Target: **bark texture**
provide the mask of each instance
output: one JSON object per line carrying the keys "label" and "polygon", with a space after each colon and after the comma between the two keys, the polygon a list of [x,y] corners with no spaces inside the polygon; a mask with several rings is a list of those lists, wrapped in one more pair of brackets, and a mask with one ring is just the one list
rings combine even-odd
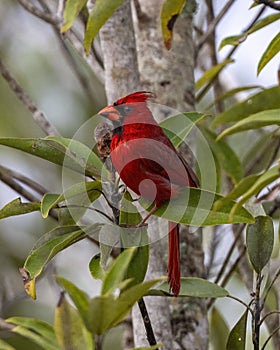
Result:
{"label": "bark texture", "polygon": [[[166,117],[166,105],[181,111],[194,110],[194,49],[192,37],[192,15],[187,9],[183,12],[176,24],[173,39],[172,49],[168,52],[163,45],[159,17],[162,2],[157,0],[139,0],[134,2],[133,27],[130,9],[130,2],[126,1],[109,20],[102,29],[100,33],[101,45],[104,57],[105,75],[105,85],[108,102],[111,103],[121,96],[139,89],[156,92],[158,103],[162,105],[157,111],[160,118]],[[164,342],[164,350],[183,349],[207,349],[208,339],[208,328],[205,304],[200,300],[149,297],[145,299],[157,341]],[[200,230],[189,234],[187,227],[183,231],[181,257],[182,265],[182,275],[204,276],[204,260]],[[149,269],[147,279],[160,276],[166,274],[167,253],[163,259],[167,244],[167,238],[151,244]],[[134,340],[136,347],[147,346],[147,342],[142,319],[138,310],[138,306],[134,306],[133,317]],[[149,225],[149,230],[156,232],[162,229],[157,220],[153,220]],[[188,147],[183,147],[184,156],[189,159]],[[167,232],[166,225],[163,229]]]}
{"label": "bark texture", "polygon": [[122,96],[123,96],[139,89],[140,87],[140,83],[137,59],[135,39],[132,20],[130,0],[126,0],[100,30],[100,38],[103,54],[105,73],[105,89],[108,101],[110,104]]}

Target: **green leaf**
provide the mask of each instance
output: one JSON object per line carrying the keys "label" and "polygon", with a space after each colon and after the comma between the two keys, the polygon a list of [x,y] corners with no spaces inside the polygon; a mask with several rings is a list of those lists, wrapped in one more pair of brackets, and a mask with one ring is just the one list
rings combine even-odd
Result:
{"label": "green leaf", "polygon": [[255,89],[260,89],[264,90],[264,88],[262,86],[258,85],[252,85],[248,86],[243,86],[232,89],[220,95],[212,102],[206,107],[205,106],[205,110],[209,110],[212,106],[216,104],[217,102],[222,101],[231,97],[241,92],[250,90]]}
{"label": "green leaf", "polygon": [[[259,176],[249,189],[247,187],[247,190],[243,195],[239,202],[236,203],[232,208],[230,215],[231,217],[235,215],[237,209],[238,211],[244,203],[253,196],[260,192],[262,189],[274,181],[279,178],[279,167],[278,165],[266,171],[260,176]],[[255,176],[250,176],[250,182],[254,177]]]}
{"label": "green leaf", "polygon": [[[85,175],[100,177],[102,172],[103,164],[99,157],[87,146],[77,140],[59,137],[49,137],[45,138],[51,142],[53,147],[60,151],[65,155],[70,158],[72,163],[74,162],[84,170]],[[68,167],[67,157],[62,165]]]}
{"label": "green leaf", "polygon": [[[131,231],[125,230],[121,236],[122,247],[130,247],[136,244],[135,252],[132,257],[126,271],[125,275],[125,279],[131,279],[130,287],[135,284],[141,283],[145,277],[148,265],[149,257],[149,242],[147,230],[147,226],[141,227],[137,231],[137,235],[139,239],[137,244],[135,240],[135,235],[134,230],[131,236]],[[126,191],[123,196],[120,207],[120,214],[119,223],[134,226],[138,224],[142,219],[136,207],[132,204],[133,199],[128,191]]]}
{"label": "green leaf", "polygon": [[85,5],[87,1],[88,0],[67,0],[65,5],[64,16],[64,23],[61,29],[61,31],[62,33],[67,31],[73,24],[76,18],[82,9]]}
{"label": "green leaf", "polygon": [[255,173],[259,173],[268,168],[275,158],[277,159],[278,153],[280,130],[278,127],[276,131],[270,132],[265,132],[264,134],[257,138],[256,142],[247,150],[242,161],[244,167],[246,167],[246,173],[251,174]]}
{"label": "green leaf", "polygon": [[62,250],[68,247],[72,244],[86,237],[86,235],[84,231],[81,227],[73,225],[75,226],[63,226],[57,227],[49,232],[45,233],[35,244],[33,248],[29,254],[24,264],[24,268],[28,273],[30,278],[33,279],[40,275],[45,265],[58,253]]}
{"label": "green leaf", "polygon": [[216,158],[225,171],[231,178],[234,184],[242,179],[243,175],[243,168],[237,156],[231,147],[226,143],[222,141],[216,141],[216,134],[205,128],[200,128],[206,138],[208,143],[212,150]]}
{"label": "green leaf", "polygon": [[156,279],[151,281],[135,285],[128,289],[124,291],[117,297],[111,294],[108,294],[93,298],[90,302],[88,318],[91,332],[95,334],[102,334],[106,332],[110,328],[114,327],[121,322],[137,301],[147,293],[150,288],[162,279]]}
{"label": "green leaf", "polygon": [[87,327],[88,329],[88,322],[87,324],[88,319],[87,317],[88,315],[90,299],[87,294],[76,286],[71,282],[62,277],[58,276],[55,277],[57,282],[68,294],[77,308],[83,320]]}
{"label": "green leaf", "polygon": [[187,112],[176,115],[172,116],[163,120],[160,125],[166,135],[170,140],[176,149],[181,143],[182,143],[195,125],[199,123],[199,122],[208,115],[204,114],[195,112]]}
{"label": "green leaf", "polygon": [[41,158],[62,166],[62,165],[75,171],[90,176],[96,176],[99,178],[102,170],[103,164],[96,154],[90,150],[87,146],[75,140],[57,137],[48,137],[44,138],[0,138],[0,144],[10,147],[15,148],[30,154]]}
{"label": "green leaf", "polygon": [[104,276],[105,276],[105,272],[103,268],[101,267],[100,260],[100,253],[99,253],[92,257],[92,258],[89,264],[89,269],[92,276],[95,279],[103,280]]}
{"label": "green leaf", "polygon": [[228,327],[222,315],[216,307],[214,306],[211,313],[210,330],[209,338],[213,349],[225,349],[226,347],[227,339],[229,331]]}
{"label": "green leaf", "polygon": [[280,14],[276,13],[263,18],[258,21],[247,31],[238,35],[231,36],[223,39],[219,47],[220,51],[224,46],[229,45],[237,46],[238,45],[246,40],[248,36],[249,35],[270,24],[274,22],[275,21],[280,19]]}
{"label": "green leaf", "polygon": [[269,109],[271,110],[267,110],[251,115],[248,117],[241,120],[235,124],[233,126],[226,129],[217,137],[217,141],[222,139],[223,137],[234,134],[240,132],[248,130],[261,128],[266,126],[275,125],[280,125],[280,109]]}
{"label": "green leaf", "polygon": [[76,308],[73,307],[66,299],[63,292],[62,293],[58,304],[55,310],[54,326],[54,330],[56,335],[57,341],[61,349],[66,349],[77,350],[84,349],[89,350],[94,349],[94,345],[93,341],[92,336],[85,326]]}
{"label": "green leaf", "polygon": [[110,269],[106,274],[103,280],[101,295],[112,294],[118,288],[120,288],[120,283],[123,282],[126,271],[135,252],[136,248],[131,248],[124,250],[115,260]]}
{"label": "green leaf", "polygon": [[125,0],[96,0],[92,9],[89,16],[86,28],[84,40],[84,47],[87,55],[89,53],[91,44],[93,40],[98,33],[100,29],[105,23],[113,14],[117,9],[123,2]]}
{"label": "green leaf", "polygon": [[[69,188],[63,193],[59,195],[57,194],[45,194],[42,199],[41,206],[41,210],[43,218],[45,218],[49,215],[49,211],[53,208],[57,206],[57,204],[65,200],[67,205],[88,206],[100,196],[102,189],[102,185],[100,181],[90,181],[88,182],[84,182],[78,183],[74,185]],[[85,208],[81,211],[85,212]]]}
{"label": "green leaf", "polygon": [[254,174],[244,178],[238,183],[228,195],[217,200],[214,205],[214,210],[217,210],[228,203],[233,200],[235,200],[242,196],[244,193],[248,191],[248,189],[252,187],[260,177],[262,175],[258,175]]}
{"label": "green leaf", "polygon": [[197,81],[195,85],[197,91],[198,90],[204,85],[207,83],[211,82],[220,72],[223,68],[229,64],[234,62],[234,60],[230,58],[228,58],[222,62],[212,67],[204,73],[202,77],[201,78],[197,80]]}
{"label": "green leaf", "polygon": [[150,347],[141,347],[133,348],[130,350],[154,350],[159,349],[163,347],[163,344],[161,343],[159,343]]}
{"label": "green leaf", "polygon": [[245,350],[246,342],[246,331],[247,323],[248,309],[246,309],[246,310],[242,316],[231,331],[229,335],[226,347],[227,350]]}
{"label": "green leaf", "polygon": [[[218,298],[228,296],[228,291],[221,287],[216,284],[209,281],[201,278],[191,277],[181,277],[181,285],[180,292],[179,296],[197,297],[206,298]],[[170,288],[169,284],[165,281],[154,289],[150,290],[147,295],[164,296],[173,296],[170,293]]]}
{"label": "green leaf", "polygon": [[264,90],[250,97],[244,101],[235,105],[224,112],[216,116],[216,117],[212,123],[212,127],[216,127],[217,125],[224,124],[230,122],[237,122],[253,114],[263,111],[271,109],[275,109],[280,108],[280,92],[279,85],[271,88]]}
{"label": "green leaf", "polygon": [[182,11],[184,6],[186,2],[186,0],[164,0],[161,10],[161,26],[163,39],[166,49],[169,50],[171,49],[171,45],[173,29],[176,20]]}
{"label": "green leaf", "polygon": [[12,331],[25,337],[30,339],[35,343],[43,347],[43,349],[50,350],[55,350],[59,349],[56,339],[54,331],[52,326],[47,323],[33,318],[21,317],[11,317],[6,320],[6,322],[16,325]]}
{"label": "green leaf", "polygon": [[0,219],[6,218],[12,216],[25,214],[36,211],[40,210],[40,202],[34,202],[22,203],[21,198],[17,198],[5,205],[4,207],[0,209]]}
{"label": "green leaf", "polygon": [[5,340],[0,339],[0,349],[3,350],[16,350],[14,347],[4,341]]}
{"label": "green leaf", "polygon": [[271,41],[266,49],[263,54],[259,62],[258,67],[258,76],[260,73],[263,69],[268,63],[280,50],[280,33],[278,33]]}
{"label": "green leaf", "polygon": [[[233,216],[230,216],[232,209],[236,204],[236,202],[231,201],[220,208],[215,210],[213,207],[214,202],[224,197],[213,192],[212,192],[197,188],[183,188],[178,196],[163,205],[153,213],[155,215],[171,221],[194,226],[205,226],[235,223],[252,223],[254,220],[250,213],[244,208],[240,207]],[[144,206],[144,208],[148,208],[147,201],[141,199],[140,204]]]}
{"label": "green leaf", "polygon": [[255,224],[248,225],[246,233],[246,239],[247,249],[250,261],[255,271],[260,274],[262,269],[263,269],[270,259],[272,253],[274,241],[274,230],[273,223],[271,217],[267,216],[259,216],[255,218]]}

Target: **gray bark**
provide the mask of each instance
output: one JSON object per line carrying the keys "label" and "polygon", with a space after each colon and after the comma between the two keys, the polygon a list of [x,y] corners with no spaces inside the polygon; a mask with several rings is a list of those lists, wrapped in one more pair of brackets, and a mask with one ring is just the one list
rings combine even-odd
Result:
{"label": "gray bark", "polygon": [[140,83],[134,34],[132,21],[130,0],[126,0],[100,30],[100,37],[102,52],[103,52],[105,73],[105,89],[108,101],[108,103],[112,103],[117,99],[134,91],[139,90],[140,86]]}
{"label": "gray bark", "polygon": [[[168,52],[163,45],[159,22],[161,3],[157,0],[140,0],[135,2],[134,27],[136,38],[136,46],[130,11],[130,2],[126,1],[100,31],[101,45],[104,57],[105,75],[105,86],[108,102],[111,103],[121,96],[139,89],[155,92],[158,97],[156,102],[184,111],[194,109],[194,50],[192,38],[192,16],[186,11],[182,14],[175,27],[172,49]],[[168,350],[177,349],[207,349],[208,337],[208,328],[205,304],[201,301],[192,300],[151,297],[145,299],[157,341],[164,343],[164,349]],[[191,234],[184,234],[182,247],[188,247],[182,250],[182,275],[203,276],[204,272],[201,232]],[[151,244],[150,259],[147,279],[160,276],[166,274],[166,264],[167,258],[163,258],[167,243],[167,239],[163,239]],[[133,311],[133,325],[135,346],[148,346],[142,319],[136,305]],[[148,225],[150,230],[161,230],[161,226],[156,219]],[[164,107],[158,111],[161,117],[166,117]]]}

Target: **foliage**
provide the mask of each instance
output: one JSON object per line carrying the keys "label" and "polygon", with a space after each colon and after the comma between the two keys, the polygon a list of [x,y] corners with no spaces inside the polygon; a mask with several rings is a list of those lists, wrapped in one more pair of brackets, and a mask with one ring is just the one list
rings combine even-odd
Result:
{"label": "foliage", "polygon": [[[59,275],[55,278],[62,291],[55,310],[53,325],[34,318],[14,316],[4,321],[11,326],[10,331],[29,339],[44,349],[99,349],[108,332],[120,324],[136,303],[146,296],[157,297],[172,297],[165,275],[145,282],[149,259],[149,239],[146,226],[136,227],[142,218],[129,190],[124,191],[98,156],[97,151],[79,140],[56,136],[34,138],[0,137],[0,145],[15,149],[70,170],[71,174],[78,175],[80,180],[58,193],[42,192],[40,200],[24,202],[19,197],[6,204],[0,211],[0,219],[26,214],[37,211],[43,218],[52,217],[57,221],[57,225],[47,232],[40,235],[20,270],[27,294],[36,299],[36,280],[44,275],[44,271],[52,259],[67,248],[86,238],[99,244],[100,253],[92,257],[89,266],[90,275],[101,282],[101,290],[99,295],[92,297],[73,283]],[[231,294],[225,287],[234,270],[242,277],[242,273],[236,269],[239,259],[222,282],[192,277],[182,277],[179,298],[197,297],[212,300],[218,298],[232,298],[246,308],[237,322],[230,331],[218,310],[214,306],[211,320],[227,333],[220,341],[229,349],[244,350],[249,337],[247,331],[249,319],[252,323],[252,342],[255,349],[260,349],[261,328],[269,315],[280,312],[268,306],[268,300],[272,293],[276,279],[280,274],[280,269],[265,282],[264,275],[272,259],[275,240],[273,214],[280,207],[274,192],[278,190],[279,168],[280,86],[266,88],[250,85],[226,91],[215,99],[204,113],[188,112],[173,115],[161,122],[161,126],[175,147],[179,147],[192,131],[202,136],[213,155],[217,179],[216,191],[210,190],[200,174],[202,188],[183,188],[178,196],[158,209],[154,214],[158,217],[183,224],[201,227],[213,227],[236,224],[246,228],[246,243],[248,259],[255,274],[250,301],[246,302]],[[69,32],[82,17],[85,21],[84,48],[87,55],[91,54],[93,41],[102,26],[122,4],[124,0],[106,1],[97,0],[89,13],[86,7],[86,1],[67,0],[64,11],[64,22],[60,29],[62,33]],[[164,46],[170,50],[174,25],[178,16],[184,13],[185,1],[170,1],[164,0],[160,16]],[[231,56],[204,71],[196,81],[197,101],[202,101],[210,87],[215,85],[226,66],[236,64]],[[247,31],[222,39],[220,50],[227,46],[239,47],[246,41],[247,37],[280,19],[279,12],[258,19]],[[280,50],[278,33],[270,42],[258,62],[257,75]],[[262,89],[241,100],[233,99],[237,93],[257,89]],[[108,184],[118,196],[118,207],[112,204]],[[235,140],[247,139],[251,140],[241,152]],[[141,198],[136,201],[143,208],[149,210],[152,204]],[[216,113],[212,108],[227,100],[229,105]],[[228,252],[221,270],[225,271],[233,250]],[[122,253],[112,260],[114,246],[121,248]],[[0,339],[0,347],[8,350],[14,347]],[[264,199],[274,210],[264,210],[262,203]],[[155,344],[146,349],[160,349],[161,344]],[[88,223],[89,211],[92,215],[92,222]],[[270,339],[270,335],[264,344],[263,350]],[[245,255],[240,253],[240,259]]]}

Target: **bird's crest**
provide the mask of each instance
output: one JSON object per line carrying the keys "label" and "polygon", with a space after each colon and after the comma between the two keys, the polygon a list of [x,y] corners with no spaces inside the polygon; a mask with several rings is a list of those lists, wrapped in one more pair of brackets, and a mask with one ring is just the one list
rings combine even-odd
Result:
{"label": "bird's crest", "polygon": [[123,104],[132,103],[145,102],[149,99],[156,97],[154,96],[156,95],[151,92],[141,91],[137,92],[135,92],[117,100],[113,105],[115,106]]}

